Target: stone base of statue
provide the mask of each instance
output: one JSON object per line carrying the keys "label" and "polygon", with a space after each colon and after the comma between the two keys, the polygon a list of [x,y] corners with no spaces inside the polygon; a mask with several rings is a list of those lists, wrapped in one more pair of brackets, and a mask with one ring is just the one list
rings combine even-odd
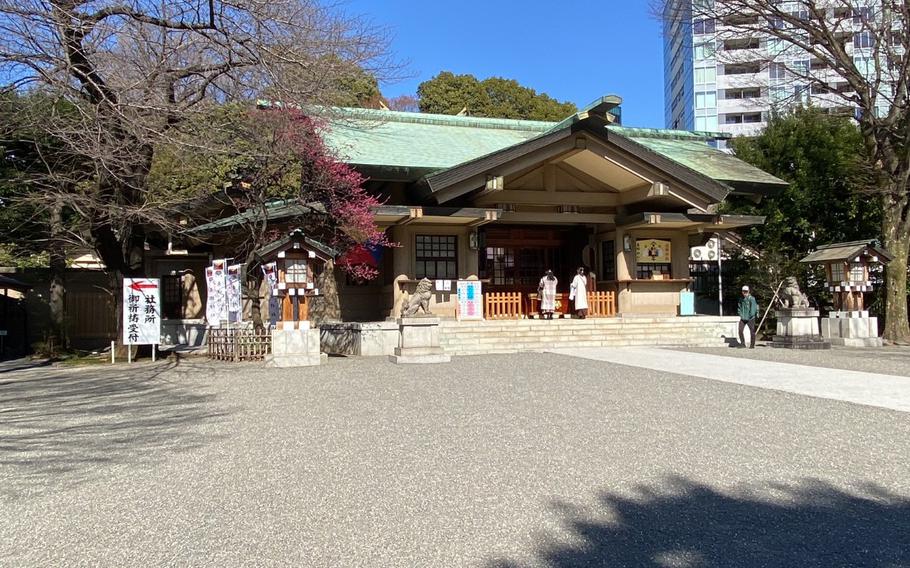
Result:
{"label": "stone base of statue", "polygon": [[410,317],[403,317],[397,320],[400,329],[401,341],[400,347],[396,348],[394,354],[389,356],[389,360],[398,364],[419,364],[442,363],[450,362],[451,357],[445,353],[440,346],[439,333],[439,318],[431,316],[414,316]]}
{"label": "stone base of statue", "polygon": [[878,321],[876,317],[870,317],[868,311],[842,311],[840,312],[830,312],[826,318],[821,319],[821,335],[833,345],[856,347],[883,347],[882,339],[878,335]]}
{"label": "stone base of statue", "polygon": [[278,329],[272,330],[272,353],[265,358],[266,367],[292,367],[315,366],[322,364],[323,356],[320,351],[320,332],[318,328],[311,329]]}
{"label": "stone base of statue", "polygon": [[819,325],[820,311],[807,308],[784,308],[775,312],[777,320],[777,326],[776,333],[770,344],[771,347],[796,349],[831,349],[831,343],[820,334]]}

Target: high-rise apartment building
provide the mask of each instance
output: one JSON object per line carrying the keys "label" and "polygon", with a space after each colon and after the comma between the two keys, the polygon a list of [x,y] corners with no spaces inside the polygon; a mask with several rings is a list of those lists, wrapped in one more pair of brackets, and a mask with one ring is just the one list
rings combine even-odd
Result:
{"label": "high-rise apartment building", "polygon": [[[701,8],[715,0],[675,0],[667,4],[664,35],[665,81],[665,123],[668,128],[729,133],[733,135],[750,135],[758,133],[767,123],[772,109],[779,109],[811,99],[813,105],[853,115],[854,110],[837,93],[849,92],[849,85],[820,61],[797,47],[760,32],[745,33],[741,30],[750,23],[726,18],[705,18]],[[838,22],[839,37],[859,68],[870,66],[874,42],[862,24],[870,9],[870,0],[863,0],[863,7],[858,9],[844,8],[843,2],[833,2],[828,18]],[[803,19],[809,18],[801,2],[784,2],[791,13]],[[806,76],[820,78],[823,84],[806,80]],[[747,18],[740,13],[735,18]]]}

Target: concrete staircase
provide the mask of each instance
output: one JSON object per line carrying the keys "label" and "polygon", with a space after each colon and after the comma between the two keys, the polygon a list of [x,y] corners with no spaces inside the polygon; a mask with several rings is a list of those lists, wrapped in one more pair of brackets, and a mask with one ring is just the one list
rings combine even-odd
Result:
{"label": "concrete staircase", "polygon": [[635,317],[594,318],[582,320],[564,319],[545,320],[443,321],[440,326],[440,345],[449,355],[531,352],[570,347],[679,346],[717,347],[724,346],[737,335],[737,317],[702,316],[687,317]]}

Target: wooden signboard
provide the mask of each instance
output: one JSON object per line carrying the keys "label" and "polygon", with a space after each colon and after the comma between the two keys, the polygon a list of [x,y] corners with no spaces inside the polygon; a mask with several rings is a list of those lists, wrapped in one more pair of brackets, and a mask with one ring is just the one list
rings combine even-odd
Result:
{"label": "wooden signboard", "polygon": [[660,264],[671,263],[672,259],[671,254],[671,241],[658,239],[638,239],[636,242],[636,262],[640,264]]}

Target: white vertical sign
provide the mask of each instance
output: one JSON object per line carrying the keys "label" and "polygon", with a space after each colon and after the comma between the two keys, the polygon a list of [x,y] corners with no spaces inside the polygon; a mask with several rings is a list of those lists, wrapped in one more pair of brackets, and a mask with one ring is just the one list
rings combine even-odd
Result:
{"label": "white vertical sign", "polygon": [[211,267],[206,268],[207,289],[206,318],[209,325],[217,325],[224,321],[228,320],[227,292],[226,269],[226,260],[216,260]]}
{"label": "white vertical sign", "polygon": [[242,320],[242,287],[241,278],[243,265],[238,264],[227,267],[227,283],[226,287],[227,301],[227,309],[229,313],[229,321],[234,322],[238,322]]}
{"label": "white vertical sign", "polygon": [[262,265],[262,269],[269,291],[269,319],[271,327],[275,327],[280,317],[281,311],[281,299],[278,295],[278,271],[276,262],[273,262]]}
{"label": "white vertical sign", "polygon": [[159,279],[151,278],[123,278],[123,344],[130,345],[160,344],[160,284]]}
{"label": "white vertical sign", "polygon": [[458,320],[483,320],[483,306],[482,285],[480,281],[472,280],[457,280]]}

